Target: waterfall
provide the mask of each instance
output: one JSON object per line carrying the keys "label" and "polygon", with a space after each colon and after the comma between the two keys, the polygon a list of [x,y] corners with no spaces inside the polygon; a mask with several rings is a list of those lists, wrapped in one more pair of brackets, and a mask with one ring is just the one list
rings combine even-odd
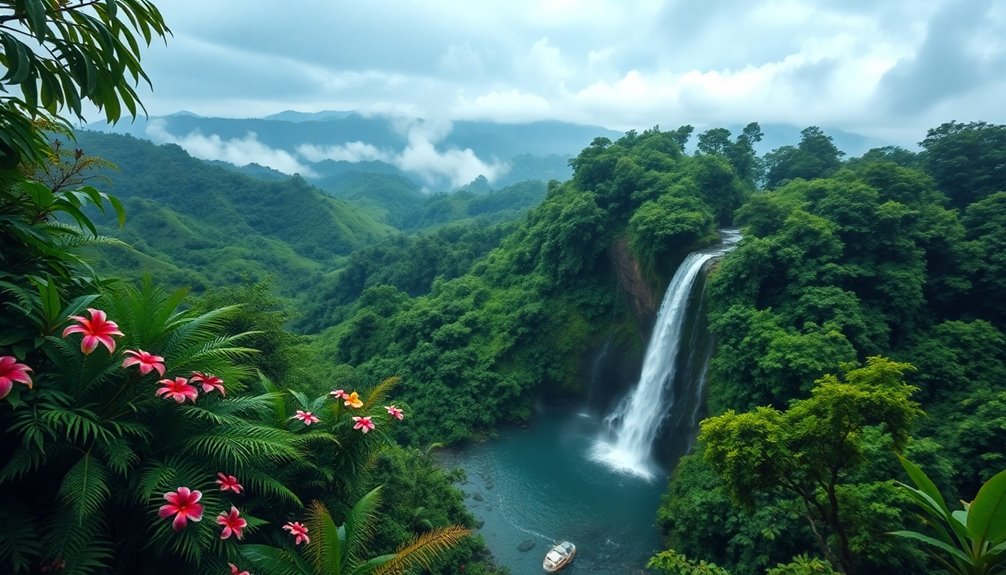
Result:
{"label": "waterfall", "polygon": [[[720,257],[735,247],[741,236],[736,230],[722,231],[722,242],[714,247],[689,254],[677,270],[664,296],[651,339],[648,344],[639,381],[635,387],[606,419],[611,430],[593,446],[592,458],[617,470],[650,479],[655,475],[655,466],[651,458],[652,446],[665,416],[674,413],[675,409],[686,410],[685,417],[691,420],[696,409],[696,405],[678,405],[675,381],[679,361],[678,356],[685,339],[685,327],[689,300],[694,284],[705,264]],[[704,373],[693,383],[684,381],[683,385],[704,386]]]}

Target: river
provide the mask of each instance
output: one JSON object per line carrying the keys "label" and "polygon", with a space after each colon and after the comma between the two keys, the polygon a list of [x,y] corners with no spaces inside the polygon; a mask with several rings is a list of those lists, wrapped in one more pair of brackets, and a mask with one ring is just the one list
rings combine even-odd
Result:
{"label": "river", "polygon": [[[590,459],[590,452],[605,423],[602,418],[589,416],[569,409],[549,408],[542,412],[526,427],[502,428],[495,439],[441,452],[439,458],[445,466],[465,468],[469,480],[459,487],[465,492],[468,508],[483,524],[480,531],[499,563],[510,568],[512,575],[542,574],[542,558],[554,541],[568,539],[577,545],[577,558],[563,574],[624,574],[641,573],[648,558],[661,549],[658,529],[655,525],[656,510],[666,485],[663,477],[650,481],[615,471]],[[517,548],[529,539],[535,546],[524,553]]]}

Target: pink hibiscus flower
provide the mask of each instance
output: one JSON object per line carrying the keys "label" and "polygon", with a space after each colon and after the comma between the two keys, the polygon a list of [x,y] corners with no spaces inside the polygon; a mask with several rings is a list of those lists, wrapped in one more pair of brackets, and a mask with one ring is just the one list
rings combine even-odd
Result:
{"label": "pink hibiscus flower", "polygon": [[116,344],[112,336],[116,335],[121,336],[123,335],[115,322],[108,321],[104,311],[92,308],[87,308],[92,318],[88,319],[81,316],[70,316],[69,318],[79,323],[65,328],[62,334],[64,338],[68,335],[74,333],[84,333],[81,344],[81,349],[84,354],[89,354],[95,350],[99,343],[105,346],[110,354],[114,352]]}
{"label": "pink hibiscus flower", "polygon": [[243,538],[243,530],[247,525],[247,521],[240,517],[239,511],[233,505],[229,512],[222,513],[216,518],[216,522],[224,527],[219,539],[228,539],[232,534],[239,540]]}
{"label": "pink hibiscus flower", "polygon": [[348,395],[344,390],[340,389],[336,390],[334,390],[330,392],[330,396],[334,397],[336,399],[343,399],[347,397],[348,397]]}
{"label": "pink hibiscus flower", "polygon": [[211,374],[205,374],[198,371],[193,371],[190,380],[190,382],[195,385],[200,385],[204,393],[208,393],[216,389],[221,395],[225,395],[225,390],[223,386],[223,380],[220,378]]}
{"label": "pink hibiscus flower", "polygon": [[164,358],[160,356],[154,355],[140,349],[135,350],[125,350],[124,354],[129,356],[123,362],[122,367],[125,368],[133,365],[137,365],[142,375],[146,375],[152,371],[157,371],[159,375],[163,377],[165,372]]}
{"label": "pink hibiscus flower", "polygon": [[25,364],[17,363],[16,357],[10,356],[0,356],[0,399],[4,399],[10,392],[15,381],[24,384],[30,389],[33,384],[28,372],[34,371]]}
{"label": "pink hibiscus flower", "polygon": [[365,434],[370,430],[375,429],[375,425],[372,421],[370,416],[366,416],[360,417],[354,416],[352,419],[356,422],[353,429],[359,429]]}
{"label": "pink hibiscus flower", "polygon": [[320,419],[311,412],[310,411],[296,410],[294,418],[304,422],[304,424],[308,426],[314,423],[320,422]]}
{"label": "pink hibiscus flower", "polygon": [[220,477],[216,481],[221,491],[232,491],[237,494],[241,493],[244,487],[239,483],[237,478],[233,475],[227,475],[219,471],[216,476]]}
{"label": "pink hibiscus flower", "polygon": [[231,575],[251,575],[247,570],[243,571],[239,571],[239,569],[236,565],[232,563],[228,563],[229,566],[231,570]]}
{"label": "pink hibiscus flower", "polygon": [[198,503],[201,498],[201,492],[197,490],[191,490],[187,487],[178,487],[177,491],[165,493],[163,497],[169,502],[159,508],[159,516],[163,518],[175,515],[172,525],[174,530],[179,531],[185,528],[189,519],[195,522],[202,521],[203,507]]}
{"label": "pink hibiscus flower", "polygon": [[298,545],[303,542],[310,543],[310,539],[308,535],[308,527],[298,522],[289,522],[283,526],[283,529],[289,531],[291,535],[295,537],[295,545]]}
{"label": "pink hibiscus flower", "polygon": [[404,420],[404,412],[399,408],[393,405],[389,406],[384,406],[388,414],[393,417],[399,420]]}
{"label": "pink hibiscus flower", "polygon": [[157,382],[163,386],[156,391],[156,396],[164,396],[165,399],[173,399],[178,403],[184,403],[188,398],[194,403],[197,398],[197,392],[196,388],[189,384],[185,378],[177,377],[173,380],[169,379],[162,379]]}

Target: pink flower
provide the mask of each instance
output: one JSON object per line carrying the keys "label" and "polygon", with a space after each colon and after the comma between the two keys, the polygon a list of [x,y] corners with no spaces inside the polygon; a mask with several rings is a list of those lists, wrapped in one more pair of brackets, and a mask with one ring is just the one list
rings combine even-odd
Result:
{"label": "pink flower", "polygon": [[146,375],[153,370],[157,371],[159,375],[163,377],[165,372],[164,359],[163,357],[151,354],[140,349],[136,350],[125,350],[124,354],[129,356],[123,362],[122,367],[125,368],[133,365],[137,365],[142,375]]}
{"label": "pink flower", "polygon": [[348,397],[348,395],[344,390],[340,389],[336,390],[334,390],[330,392],[330,396],[331,396],[337,399],[343,399],[347,397]]}
{"label": "pink flower", "polygon": [[162,497],[170,503],[159,507],[159,517],[164,518],[175,515],[172,525],[174,530],[179,531],[186,528],[188,519],[197,522],[202,520],[203,506],[197,502],[201,499],[201,492],[197,490],[191,490],[187,487],[178,487],[176,492],[168,492]]}
{"label": "pink flower", "polygon": [[304,422],[307,427],[313,423],[317,423],[321,420],[311,412],[307,411],[300,410],[296,410],[296,414],[292,417]]}
{"label": "pink flower", "polygon": [[356,422],[353,429],[359,429],[365,434],[370,430],[375,429],[375,425],[372,421],[370,416],[366,416],[360,417],[354,416],[352,419]]}
{"label": "pink flower", "polygon": [[165,399],[173,399],[178,403],[184,403],[188,398],[194,403],[197,398],[197,392],[196,388],[189,384],[185,378],[177,377],[173,380],[169,379],[161,379],[157,382],[163,386],[157,390],[156,395],[165,397]]}
{"label": "pink flower", "polygon": [[223,380],[220,378],[211,374],[205,374],[201,372],[193,371],[190,380],[191,383],[201,385],[203,392],[208,393],[215,389],[220,392],[221,395],[225,395],[225,390],[223,386]]}
{"label": "pink flower", "polygon": [[289,522],[283,526],[283,529],[288,530],[291,535],[295,537],[295,545],[298,545],[302,542],[310,543],[310,539],[308,535],[308,527],[298,522]]}
{"label": "pink flower", "polygon": [[404,412],[399,408],[393,405],[389,406],[384,406],[388,414],[393,417],[399,420],[404,420]]}
{"label": "pink flower", "polygon": [[32,381],[27,372],[34,371],[25,364],[17,363],[16,357],[10,356],[0,356],[0,399],[6,397],[12,389],[14,382],[22,383],[30,389],[32,386]]}
{"label": "pink flower", "polygon": [[239,483],[237,478],[233,475],[226,475],[220,471],[217,474],[219,478],[216,482],[219,486],[221,491],[232,491],[237,494],[241,493],[244,487]]}
{"label": "pink flower", "polygon": [[240,513],[233,505],[228,513],[222,513],[216,518],[216,522],[224,527],[220,535],[220,539],[228,539],[232,534],[238,539],[242,539],[243,535],[243,530],[247,525],[247,521],[240,517]]}
{"label": "pink flower", "polygon": [[74,333],[84,333],[81,344],[81,349],[84,354],[90,354],[100,343],[108,349],[110,354],[114,352],[116,344],[111,335],[123,336],[116,323],[108,320],[104,311],[92,308],[87,308],[92,318],[88,319],[81,316],[70,316],[69,318],[79,323],[65,328],[62,334],[64,338],[68,335]]}
{"label": "pink flower", "polygon": [[231,570],[231,575],[252,575],[247,571],[239,571],[238,567],[232,563],[228,563],[229,566]]}

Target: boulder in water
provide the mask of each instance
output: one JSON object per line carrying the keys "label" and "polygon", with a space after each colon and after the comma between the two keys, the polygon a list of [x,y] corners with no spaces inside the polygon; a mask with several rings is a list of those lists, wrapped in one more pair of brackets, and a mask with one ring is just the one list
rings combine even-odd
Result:
{"label": "boulder in water", "polygon": [[517,548],[521,552],[526,552],[532,549],[535,545],[535,541],[532,539],[527,539],[519,544]]}

